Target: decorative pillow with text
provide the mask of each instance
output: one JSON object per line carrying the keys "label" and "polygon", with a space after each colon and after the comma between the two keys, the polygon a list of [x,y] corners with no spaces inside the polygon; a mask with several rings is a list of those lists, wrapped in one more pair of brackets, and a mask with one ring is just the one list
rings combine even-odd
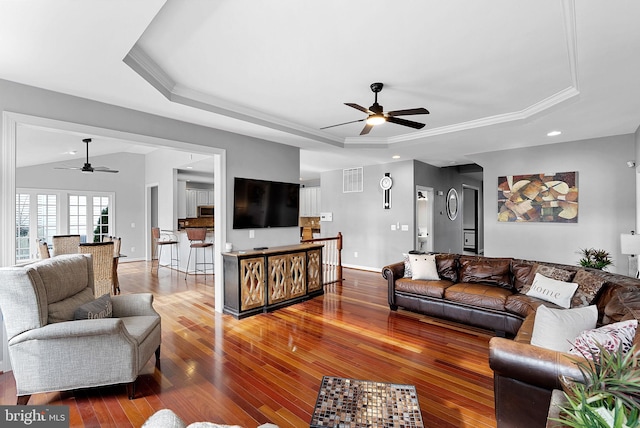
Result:
{"label": "decorative pillow with text", "polygon": [[526,293],[526,295],[544,300],[550,302],[567,309],[571,307],[571,301],[578,287],[578,283],[571,283],[548,278],[540,273],[536,273],[534,279],[533,283],[530,288]]}
{"label": "decorative pillow with text", "polygon": [[113,313],[113,308],[110,294],[105,294],[100,297],[77,308],[74,313],[74,320],[98,319],[105,318],[111,318]]}

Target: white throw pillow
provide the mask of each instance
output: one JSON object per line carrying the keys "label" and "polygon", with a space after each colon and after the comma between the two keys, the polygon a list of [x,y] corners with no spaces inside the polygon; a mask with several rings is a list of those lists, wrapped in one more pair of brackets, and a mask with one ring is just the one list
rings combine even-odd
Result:
{"label": "white throw pillow", "polygon": [[411,254],[409,255],[412,273],[412,280],[440,280],[437,270],[435,255],[419,254]]}
{"label": "white throw pillow", "polygon": [[578,283],[571,283],[557,280],[546,277],[540,273],[536,273],[532,284],[526,295],[544,300],[555,304],[564,308],[570,308],[572,299],[578,287]]}
{"label": "white throw pillow", "polygon": [[595,329],[598,316],[597,306],[593,305],[571,309],[551,309],[541,304],[537,309],[535,317],[534,327],[532,333],[531,344],[537,346],[561,352],[568,352],[572,346],[575,338],[585,330]]}

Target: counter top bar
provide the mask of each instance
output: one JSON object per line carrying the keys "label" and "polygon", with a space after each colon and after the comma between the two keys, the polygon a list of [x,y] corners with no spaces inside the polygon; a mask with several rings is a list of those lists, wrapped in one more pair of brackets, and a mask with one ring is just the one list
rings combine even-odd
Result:
{"label": "counter top bar", "polygon": [[272,254],[285,253],[293,251],[298,251],[316,248],[321,248],[324,246],[321,244],[315,244],[307,243],[305,244],[301,244],[282,246],[270,247],[262,249],[241,250],[237,251],[227,252],[223,253],[223,256],[236,257],[241,257]]}

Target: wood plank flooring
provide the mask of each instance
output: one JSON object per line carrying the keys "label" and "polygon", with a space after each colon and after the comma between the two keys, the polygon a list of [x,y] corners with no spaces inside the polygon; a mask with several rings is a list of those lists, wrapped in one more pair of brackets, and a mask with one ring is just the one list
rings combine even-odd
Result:
{"label": "wood plank flooring", "polygon": [[[165,268],[154,274],[147,262],[129,262],[118,266],[122,293],[153,292],[155,309],[162,315],[162,343],[161,370],[155,370],[153,356],[138,379],[136,400],[128,400],[124,386],[118,386],[33,395],[29,404],[69,405],[72,427],[139,427],[158,409],[171,407],[185,422],[204,421],[238,425],[249,428],[268,422],[284,427],[308,427],[322,377],[326,375],[416,385],[425,427],[495,427],[492,374],[488,364],[488,343],[491,333],[404,311],[391,312],[387,306],[386,283],[379,273],[345,269],[343,283],[328,286],[323,296],[270,313],[239,320],[213,312],[213,276],[190,275],[186,282],[183,275]],[[15,404],[15,384],[12,373],[0,374],[0,403]]]}

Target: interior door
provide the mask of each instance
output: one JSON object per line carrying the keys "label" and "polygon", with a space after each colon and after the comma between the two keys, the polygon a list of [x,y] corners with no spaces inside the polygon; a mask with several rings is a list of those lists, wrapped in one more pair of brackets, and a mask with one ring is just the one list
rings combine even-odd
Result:
{"label": "interior door", "polygon": [[428,252],[433,251],[434,245],[433,234],[434,224],[434,192],[433,188],[424,187],[420,186],[416,186],[416,225],[415,229],[416,233],[415,250]]}

